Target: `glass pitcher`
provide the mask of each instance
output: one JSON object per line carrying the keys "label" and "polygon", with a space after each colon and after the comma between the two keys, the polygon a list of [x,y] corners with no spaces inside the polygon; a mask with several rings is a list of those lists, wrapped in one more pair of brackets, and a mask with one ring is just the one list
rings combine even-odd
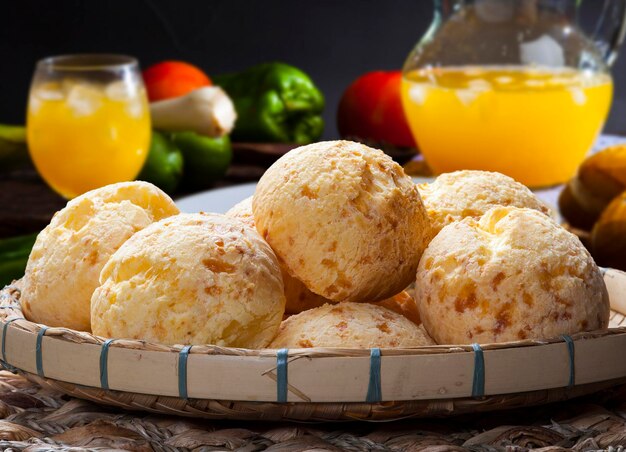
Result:
{"label": "glass pitcher", "polygon": [[403,71],[402,94],[404,109],[413,134],[428,164],[435,173],[464,169],[478,169],[502,172],[531,187],[542,187],[562,183],[571,178],[589,150],[605,122],[611,103],[613,87],[608,67],[614,60],[625,31],[626,0],[605,0],[593,38],[588,38],[577,24],[581,0],[435,0],[435,18],[431,27],[406,60]]}

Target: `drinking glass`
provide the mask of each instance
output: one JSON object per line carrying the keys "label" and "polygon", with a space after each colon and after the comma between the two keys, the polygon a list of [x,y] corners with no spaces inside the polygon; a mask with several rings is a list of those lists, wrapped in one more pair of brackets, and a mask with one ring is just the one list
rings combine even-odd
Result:
{"label": "drinking glass", "polygon": [[150,118],[146,94],[136,59],[127,56],[94,54],[90,55],[71,55],[46,58],[37,63],[30,90],[27,117],[27,138],[30,155],[40,175],[58,193],[69,199],[95,188],[117,182],[133,180],[141,170],[147,156],[151,135]]}

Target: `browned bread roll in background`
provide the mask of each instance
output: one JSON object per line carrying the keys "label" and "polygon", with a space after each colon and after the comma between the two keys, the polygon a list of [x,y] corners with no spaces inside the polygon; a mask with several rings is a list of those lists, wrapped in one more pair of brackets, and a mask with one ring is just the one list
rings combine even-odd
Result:
{"label": "browned bread roll in background", "polygon": [[610,147],[588,157],[581,165],[576,176],[565,186],[559,198],[559,207],[562,214],[569,224],[577,228],[589,231],[611,201],[626,189],[626,145],[622,144]]}
{"label": "browned bread roll in background", "polygon": [[601,265],[626,270],[626,191],[613,199],[610,204],[606,207],[598,220],[593,227],[591,235],[591,242],[592,252],[595,258]]}
{"label": "browned bread roll in background", "polygon": [[417,185],[429,216],[434,235],[440,231],[444,226],[467,217],[478,219],[490,209],[499,206],[510,206],[534,209],[547,215],[551,214],[550,209],[525,186],[510,177],[500,173],[474,170],[464,170],[441,174],[433,183]]}

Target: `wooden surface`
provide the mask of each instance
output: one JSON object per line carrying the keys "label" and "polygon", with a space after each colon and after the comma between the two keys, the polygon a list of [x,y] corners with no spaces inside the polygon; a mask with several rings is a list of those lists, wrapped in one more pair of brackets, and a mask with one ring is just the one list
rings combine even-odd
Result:
{"label": "wooden surface", "polygon": [[[0,167],[0,228],[0,238],[25,234],[40,231],[48,224],[54,213],[64,207],[67,201],[48,187],[32,167],[25,168],[9,172],[3,172]],[[246,164],[237,159],[229,169],[225,178],[216,183],[213,187],[220,187],[257,180],[259,179],[265,170],[265,166],[260,166],[254,162]],[[190,194],[186,192],[180,192],[175,194],[174,199]],[[278,157],[270,155],[269,160]]]}
{"label": "wooden surface", "polygon": [[65,206],[66,200],[51,190],[41,179],[34,170],[28,169],[6,173],[0,173],[0,224],[0,238],[40,231],[47,225],[55,212]]}

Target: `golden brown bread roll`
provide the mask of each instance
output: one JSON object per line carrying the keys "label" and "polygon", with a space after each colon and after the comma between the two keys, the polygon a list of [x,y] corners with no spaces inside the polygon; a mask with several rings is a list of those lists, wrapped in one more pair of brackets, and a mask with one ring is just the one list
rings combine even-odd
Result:
{"label": "golden brown bread roll", "polygon": [[101,285],[93,293],[91,319],[94,334],[107,337],[141,339],[167,344],[213,344],[222,346],[260,348],[267,346],[277,332],[284,310],[285,302],[281,275],[275,255],[255,230],[238,220],[215,214],[180,214],[155,223],[136,234],[113,254],[103,269],[100,278]]}
{"label": "golden brown bread roll", "polygon": [[[285,310],[286,314],[296,314],[306,310],[320,306],[331,301],[310,291],[303,283],[296,278],[290,275],[283,264],[279,260],[285,291],[286,303]],[[231,208],[225,215],[239,219],[247,224],[252,228],[256,228],[252,210],[252,197],[248,197]]]}
{"label": "golden brown bread roll", "polygon": [[508,176],[495,172],[472,170],[464,170],[441,174],[433,183],[417,185],[428,213],[434,234],[440,231],[444,226],[467,217],[478,219],[491,208],[499,206],[510,206],[535,209],[547,215],[551,213],[549,208],[530,191],[527,187]]}
{"label": "golden brown bread roll", "polygon": [[99,285],[98,280],[101,270],[111,255],[129,238],[136,232],[156,221],[179,212],[172,200],[163,192],[152,184],[137,181],[114,184],[90,191],[68,202],[67,206],[55,214],[50,223],[38,236],[29,258],[25,273],[21,301],[24,314],[29,320],[47,325],[90,331],[90,302],[93,291]]}
{"label": "golden brown bread roll", "polygon": [[421,255],[430,236],[428,218],[416,187],[399,165],[381,151],[357,143],[345,141],[332,141],[312,144],[292,150],[272,165],[260,180],[253,199],[253,210],[257,229],[272,247],[291,275],[303,282],[309,290],[333,301],[368,301],[384,299],[401,291],[411,282]]}
{"label": "golden brown bread roll", "polygon": [[[287,315],[297,314],[301,312],[333,302],[309,291],[303,283],[287,273],[282,264],[281,269],[285,290],[286,304],[285,311]],[[418,310],[413,298],[406,290],[402,292],[384,300],[372,303],[379,305],[405,316],[416,324],[420,323]],[[225,215],[240,219],[250,226],[255,227],[254,219],[252,211],[252,197],[248,197],[231,208]]]}
{"label": "golden brown bread roll", "polygon": [[375,304],[384,307],[402,315],[414,323],[419,325],[421,322],[417,305],[413,297],[406,291],[402,291],[402,292],[387,299],[372,304]]}
{"label": "golden brown bread roll", "polygon": [[576,237],[562,228],[548,217],[534,210],[509,207],[496,207],[478,220],[468,218],[444,227],[428,246],[418,268],[416,282],[416,300],[424,327],[438,344],[484,343],[547,338],[608,327],[609,314],[608,294],[600,271],[587,251]]}
{"label": "golden brown bread roll", "polygon": [[626,146],[625,144],[610,147],[588,157],[581,165],[576,176],[564,188],[559,199],[559,207],[563,216],[572,226],[589,231],[611,201],[626,189]]}
{"label": "golden brown bread roll", "polygon": [[626,270],[626,191],[613,199],[603,212],[598,220],[592,229],[591,238],[592,253],[596,259],[601,265]]}
{"label": "golden brown bread roll", "polygon": [[251,196],[239,202],[230,208],[225,214],[226,216],[238,219],[246,224],[251,228],[256,229],[256,227],[252,210],[252,196]]}
{"label": "golden brown bread roll", "polygon": [[365,348],[378,347],[383,348],[434,345],[434,343],[423,328],[397,313],[376,304],[343,302],[335,305],[328,304],[291,316],[282,322],[278,334],[271,344],[269,348],[295,348],[326,347]]}

